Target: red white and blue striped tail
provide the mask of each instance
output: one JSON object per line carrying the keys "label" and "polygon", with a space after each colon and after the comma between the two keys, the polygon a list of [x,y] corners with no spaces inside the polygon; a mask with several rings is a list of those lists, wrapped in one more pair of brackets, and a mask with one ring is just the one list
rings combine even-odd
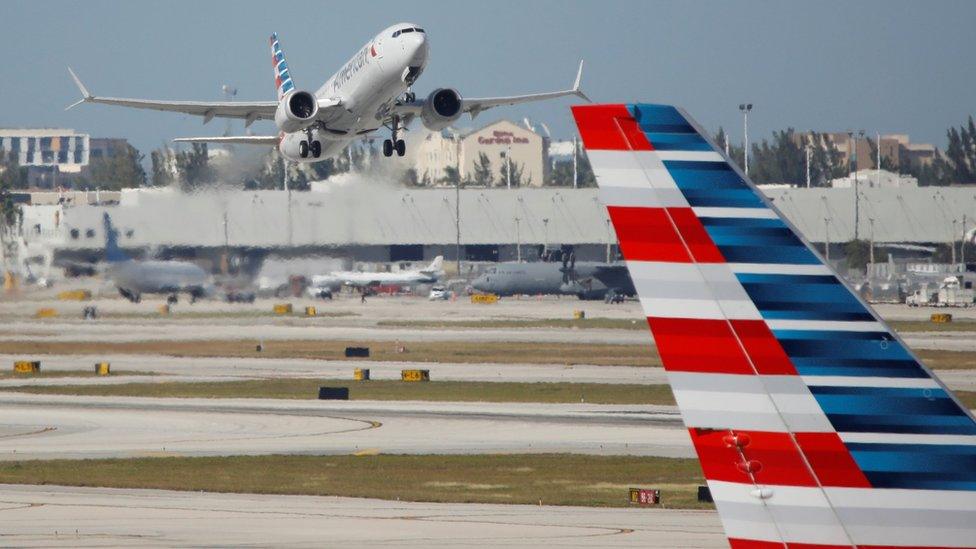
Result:
{"label": "red white and blue striped tail", "polygon": [[287,93],[293,90],[294,86],[284,54],[280,46],[277,33],[273,33],[270,39],[270,44],[277,96],[279,100]]}
{"label": "red white and blue striped tail", "polygon": [[845,283],[684,111],[665,104],[575,105],[573,112],[618,240],[732,549],[921,548],[976,547],[976,420],[873,311]]}

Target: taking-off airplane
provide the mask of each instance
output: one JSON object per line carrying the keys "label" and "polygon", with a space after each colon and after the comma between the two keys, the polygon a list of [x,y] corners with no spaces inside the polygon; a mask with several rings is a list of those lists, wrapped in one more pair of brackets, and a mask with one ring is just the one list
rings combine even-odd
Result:
{"label": "taking-off airplane", "polygon": [[428,130],[442,130],[467,113],[474,117],[489,108],[568,96],[576,96],[589,101],[580,88],[582,60],[572,88],[561,91],[502,97],[466,99],[454,88],[436,88],[425,98],[417,99],[411,88],[427,66],[429,55],[429,43],[426,30],[412,23],[400,23],[383,30],[365,45],[315,93],[296,88],[276,33],[271,35],[270,43],[277,95],[277,101],[225,102],[169,101],[103,97],[92,95],[69,66],[69,72],[84,97],[67,108],[83,103],[95,103],[190,114],[204,117],[204,125],[214,118],[243,118],[246,128],[258,120],[273,119],[279,130],[278,135],[179,138],[174,141],[274,145],[286,159],[298,162],[316,162],[336,155],[351,141],[386,127],[392,137],[383,141],[384,156],[405,155],[406,145],[400,134],[417,116]]}

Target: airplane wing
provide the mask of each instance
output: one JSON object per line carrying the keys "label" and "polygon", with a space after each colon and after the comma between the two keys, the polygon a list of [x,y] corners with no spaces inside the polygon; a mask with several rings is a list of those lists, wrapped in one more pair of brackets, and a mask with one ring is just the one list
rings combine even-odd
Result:
{"label": "airplane wing", "polygon": [[[570,89],[560,91],[511,96],[462,99],[462,112],[470,114],[472,118],[476,117],[479,113],[492,107],[513,105],[570,96],[574,96],[584,99],[587,103],[591,101],[581,89],[581,81],[583,64],[581,59],[575,81]],[[418,115],[422,111],[424,100],[420,100],[394,107],[395,111],[402,116],[410,117]]]}
{"label": "airplane wing", "polygon": [[167,101],[123,98],[103,97],[92,95],[69,66],[68,71],[82,94],[82,99],[66,108],[70,109],[82,103],[94,103],[160,111],[177,112],[204,117],[204,124],[215,118],[233,118],[244,119],[248,126],[256,120],[273,119],[278,105],[278,101],[255,101],[249,102],[243,101],[221,102],[177,101]]}
{"label": "airplane wing", "polygon": [[653,336],[732,549],[976,547],[976,423],[970,411],[925,367],[891,328],[858,296],[684,111],[664,104],[574,105],[573,113]]}
{"label": "airplane wing", "polygon": [[278,145],[280,138],[279,136],[221,136],[217,137],[199,137],[177,138],[173,139],[174,142],[201,142],[214,143],[237,144],[266,145]]}

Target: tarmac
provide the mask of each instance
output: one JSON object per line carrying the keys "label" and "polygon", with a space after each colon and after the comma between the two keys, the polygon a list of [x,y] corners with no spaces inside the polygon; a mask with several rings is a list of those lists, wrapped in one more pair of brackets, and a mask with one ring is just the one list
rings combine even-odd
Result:
{"label": "tarmac", "polygon": [[672,510],[656,508],[605,508],[516,505],[424,503],[336,497],[229,494],[146,490],[0,485],[0,520],[4,525],[0,544],[24,547],[147,547],[391,547],[604,547],[711,548],[728,547],[717,516],[713,511]]}
{"label": "tarmac", "polygon": [[0,460],[281,454],[340,454],[371,453],[416,454],[567,453],[599,455],[637,455],[675,457],[694,457],[693,448],[675,407],[642,405],[463,403],[395,401],[337,401],[253,399],[198,399],[66,396],[0,393]]}

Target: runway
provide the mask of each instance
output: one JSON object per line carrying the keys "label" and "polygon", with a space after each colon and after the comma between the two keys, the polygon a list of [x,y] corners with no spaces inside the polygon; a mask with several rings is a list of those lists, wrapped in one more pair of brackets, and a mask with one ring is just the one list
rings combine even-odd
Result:
{"label": "runway", "polygon": [[457,547],[461,546],[548,547],[608,547],[713,548],[728,547],[717,516],[713,511],[688,511],[642,508],[597,508],[512,505],[422,503],[353,498],[238,494],[36,486],[0,485],[0,520],[5,524],[0,543],[24,547],[95,547],[118,546],[223,547],[283,546],[294,547]]}
{"label": "runway", "polygon": [[0,434],[0,460],[163,456],[248,455],[281,453],[304,454],[403,453],[408,454],[560,453],[694,457],[693,449],[674,406],[567,404],[531,404],[286,400],[254,399],[192,399],[88,397],[13,394],[0,394],[0,414],[4,419]]}

